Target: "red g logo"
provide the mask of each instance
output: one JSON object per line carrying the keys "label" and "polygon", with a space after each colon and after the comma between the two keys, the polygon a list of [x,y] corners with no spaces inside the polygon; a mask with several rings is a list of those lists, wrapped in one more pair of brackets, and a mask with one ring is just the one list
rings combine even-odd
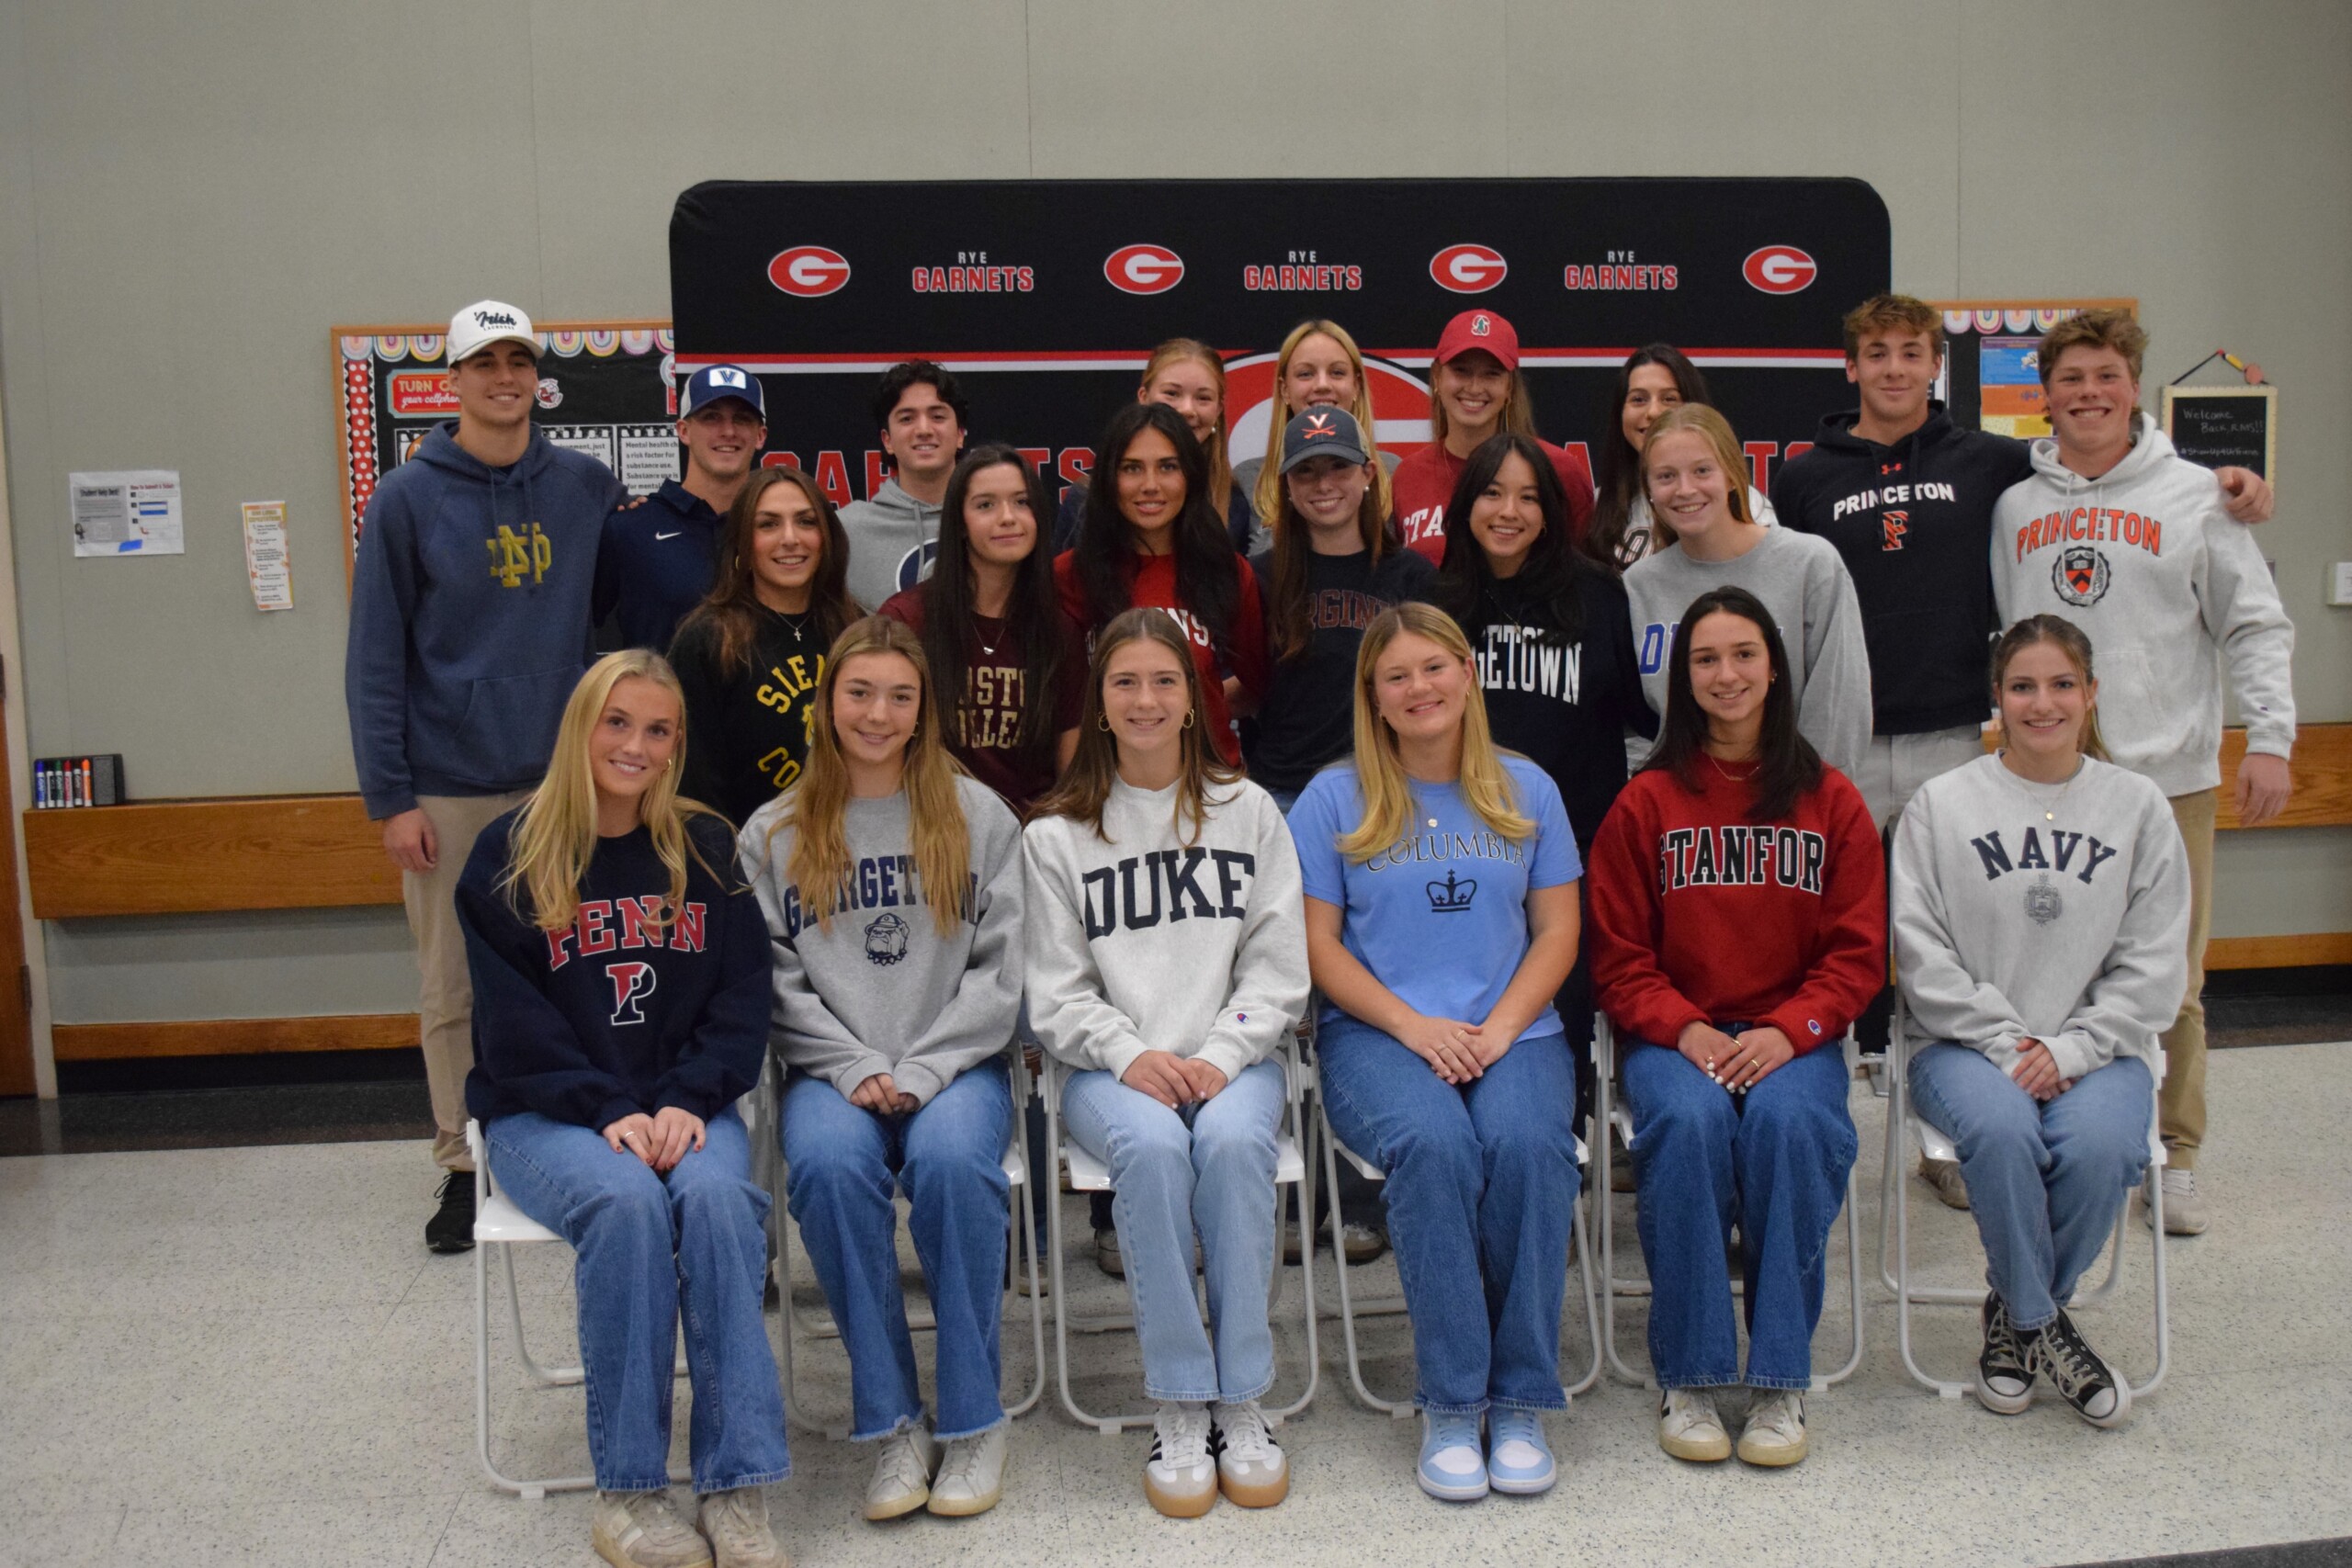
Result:
{"label": "red g logo", "polygon": [[817,298],[835,292],[845,285],[851,276],[851,266],[841,254],[822,246],[802,245],[779,253],[768,265],[767,275],[773,285],[785,293],[804,298]]}
{"label": "red g logo", "polygon": [[642,961],[621,961],[606,965],[607,977],[613,988],[615,1006],[612,1021],[616,1026],[645,1022],[639,1002],[654,991],[658,975],[651,964]]}
{"label": "red g logo", "polygon": [[1770,245],[1752,252],[1744,262],[1741,272],[1748,283],[1758,290],[1775,295],[1793,294],[1809,287],[1817,275],[1817,265],[1808,253],[1791,245]]}
{"label": "red g logo", "polygon": [[1167,291],[1182,280],[1185,268],[1181,257],[1162,245],[1139,243],[1123,247],[1107,257],[1103,268],[1106,280],[1121,291],[1137,295],[1151,295]]}
{"label": "red g logo", "polygon": [[1508,273],[1508,263],[1499,253],[1484,244],[1465,243],[1450,246],[1434,254],[1430,264],[1430,275],[1439,286],[1455,293],[1469,294],[1487,291],[1500,283]]}

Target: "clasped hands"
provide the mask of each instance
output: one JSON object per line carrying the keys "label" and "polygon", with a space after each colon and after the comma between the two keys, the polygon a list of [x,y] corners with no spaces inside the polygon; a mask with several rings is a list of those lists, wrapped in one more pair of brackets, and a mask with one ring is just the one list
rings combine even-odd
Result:
{"label": "clasped hands", "polygon": [[1163,1050],[1146,1050],[1136,1056],[1120,1075],[1120,1082],[1173,1110],[1212,1100],[1229,1081],[1223,1070],[1202,1059],[1180,1057]]}
{"label": "clasped hands", "polygon": [[635,1156],[658,1173],[667,1173],[689,1153],[704,1148],[706,1140],[705,1121],[673,1105],[650,1117],[639,1111],[616,1120],[602,1130],[603,1137],[615,1151]]}
{"label": "clasped hands", "polygon": [[1793,1058],[1796,1049],[1783,1032],[1769,1026],[1751,1027],[1736,1037],[1700,1021],[1685,1025],[1676,1043],[1679,1053],[1731,1094],[1744,1093]]}

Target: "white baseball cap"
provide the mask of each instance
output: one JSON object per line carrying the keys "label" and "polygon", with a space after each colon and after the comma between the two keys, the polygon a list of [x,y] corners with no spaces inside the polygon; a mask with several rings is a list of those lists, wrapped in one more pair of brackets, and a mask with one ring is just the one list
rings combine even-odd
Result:
{"label": "white baseball cap", "polygon": [[458,310],[452,318],[447,342],[446,365],[454,367],[468,357],[499,342],[514,341],[528,348],[536,358],[541,350],[529,316],[519,308],[493,299],[483,299]]}

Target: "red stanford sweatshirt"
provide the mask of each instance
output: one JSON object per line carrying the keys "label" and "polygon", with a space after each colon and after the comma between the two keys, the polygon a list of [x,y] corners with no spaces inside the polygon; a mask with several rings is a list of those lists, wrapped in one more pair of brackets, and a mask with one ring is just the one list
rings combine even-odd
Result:
{"label": "red stanford sweatshirt", "polygon": [[1887,981],[1887,914],[1882,844],[1860,793],[1842,773],[1825,766],[1821,783],[1777,823],[1749,822],[1755,792],[1702,758],[1703,788],[1694,793],[1665,771],[1643,771],[1622,792],[1593,843],[1589,874],[1591,973],[1599,1004],[1623,1038],[1672,1046],[1689,1022],[1741,1022],[1780,1028],[1800,1054],[1840,1037]]}
{"label": "red stanford sweatshirt", "polygon": [[[1404,542],[1436,564],[1442,564],[1446,535],[1446,510],[1468,460],[1453,456],[1442,442],[1432,440],[1402,459],[1392,476],[1393,511]],[[1582,539],[1595,504],[1594,482],[1581,447],[1571,451],[1540,441],[1566,492],[1572,544]]]}

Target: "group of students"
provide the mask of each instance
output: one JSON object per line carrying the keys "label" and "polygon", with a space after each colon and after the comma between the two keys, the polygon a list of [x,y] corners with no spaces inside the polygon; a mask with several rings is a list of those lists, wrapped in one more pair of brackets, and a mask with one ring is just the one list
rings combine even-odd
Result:
{"label": "group of students", "polygon": [[[2174,1097],[2203,921],[2195,794],[2210,857],[2223,652],[2250,726],[2241,819],[2279,807],[2292,729],[2289,627],[2250,540],[2223,508],[2267,515],[2267,485],[2188,466],[2134,409],[2143,336],[2119,316],[2062,322],[2041,348],[2055,437],[2033,449],[1957,430],[1926,400],[1941,326],[1918,302],[1885,296],[1849,319],[1849,372],[1863,396],[1762,499],[1689,361],[1655,344],[1621,372],[1597,494],[1579,459],[1533,435],[1510,324],[1474,311],[1449,326],[1432,376],[1433,442],[1390,473],[1373,438],[1361,355],[1332,322],[1303,324],[1277,367],[1284,417],[1256,475],[1230,467],[1216,356],[1187,341],[1164,348],[1105,432],[1092,483],[1060,511],[1014,449],[960,449],[967,412],[949,373],[918,361],[890,372],[876,407],[907,512],[936,505],[936,541],[888,535],[899,585],[876,607],[851,592],[869,536],[797,468],[761,468],[758,382],[724,366],[695,373],[683,400],[689,482],[605,517],[585,570],[562,536],[538,582],[578,608],[560,677],[463,667],[468,626],[496,637],[511,603],[459,558],[592,475],[528,432],[529,329],[451,330],[460,419],[380,490],[362,539],[348,674],[364,791],[407,878],[423,953],[443,877],[473,986],[465,1090],[502,1187],[576,1247],[599,1551],[616,1564],[779,1562],[759,1488],[789,1469],[761,1299],[767,1208],[734,1106],[775,1053],[788,1204],[851,1356],[855,1438],[879,1442],[868,1517],[989,1508],[1006,1472],[999,1337],[1008,1229],[1009,1053],[1031,1038],[1068,1069],[1059,1101],[1069,1136],[1103,1163],[1157,1427],[1144,1489],[1163,1514],[1280,1502],[1290,1472],[1266,1416],[1283,1043],[1311,1010],[1322,1102],[1340,1141],[1372,1161],[1413,1325],[1421,1488],[1453,1501],[1554,1484],[1542,1412],[1564,1406],[1557,1353],[1594,1008],[1610,1017],[1629,1110],[1664,1450],[1683,1460],[1800,1461],[1827,1238],[1857,1148],[1838,1044],[1886,984],[1891,820],[1893,919],[1920,1112],[1952,1136],[1988,1257],[1979,1400],[2021,1411],[2039,1379],[2098,1425],[2124,1420],[2130,1392],[2062,1311],[2144,1167],[2157,1080],[2176,1159],[2201,1130],[2202,1091]],[[639,646],[578,671],[590,622],[677,580],[631,553],[686,534],[697,506],[714,568],[662,656]],[[939,1327],[935,1409],[924,1411],[895,1266],[893,1194],[903,1190]],[[694,1388],[695,1524],[664,1487],[673,1343],[681,1299]],[[460,759],[467,742],[535,761],[528,779]],[[1753,1390],[1736,1445],[1719,1390]],[[2101,700],[2086,625],[2114,677]],[[1193,1305],[1196,1242],[1211,1311]]]}

